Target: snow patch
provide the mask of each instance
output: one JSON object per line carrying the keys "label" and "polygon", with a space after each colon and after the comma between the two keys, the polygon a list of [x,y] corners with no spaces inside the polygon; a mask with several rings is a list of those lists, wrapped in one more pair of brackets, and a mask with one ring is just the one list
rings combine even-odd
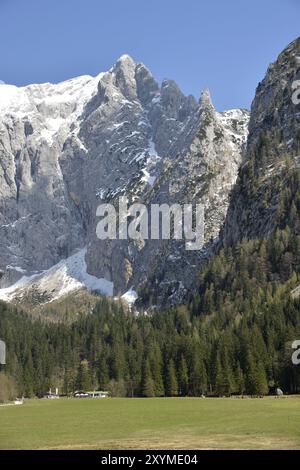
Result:
{"label": "snow patch", "polygon": [[53,145],[56,135],[60,132],[70,132],[72,124],[76,129],[75,134],[79,129],[79,124],[78,119],[82,113],[86,104],[97,92],[98,83],[103,75],[102,73],[95,77],[87,76],[82,76],[56,84],[44,83],[46,84],[36,84],[23,87],[17,87],[13,85],[2,84],[0,88],[0,117],[4,116],[8,114],[20,120],[26,120],[35,117],[38,109],[39,121],[34,124],[34,131],[37,137],[47,142],[49,146]]}
{"label": "snow patch", "polygon": [[159,103],[161,100],[160,94],[157,94],[157,96],[156,94],[152,100],[152,103],[155,104]]}
{"label": "snow patch", "polygon": [[137,292],[131,288],[131,289],[126,292],[126,293],[121,296],[122,299],[126,301],[129,305],[130,306],[134,305],[134,304],[138,298]]}
{"label": "snow patch", "polygon": [[141,179],[142,182],[146,182],[147,183],[151,186],[153,186],[156,179],[156,177],[155,176],[151,176],[147,170],[146,169],[142,169],[143,175],[144,175]]}
{"label": "snow patch", "polygon": [[17,296],[23,297],[29,289],[33,288],[40,293],[49,295],[52,301],[60,298],[67,294],[80,289],[85,288],[92,291],[97,291],[102,294],[108,296],[112,296],[114,287],[113,283],[103,278],[98,278],[87,273],[87,268],[85,260],[86,247],[68,258],[61,261],[50,269],[31,276],[24,276],[11,286],[7,288],[0,289],[0,299],[6,301],[10,301]]}
{"label": "snow patch", "polygon": [[6,271],[7,270],[18,272],[24,274],[26,273],[26,269],[25,271],[23,268],[16,266],[7,265],[6,267]]}

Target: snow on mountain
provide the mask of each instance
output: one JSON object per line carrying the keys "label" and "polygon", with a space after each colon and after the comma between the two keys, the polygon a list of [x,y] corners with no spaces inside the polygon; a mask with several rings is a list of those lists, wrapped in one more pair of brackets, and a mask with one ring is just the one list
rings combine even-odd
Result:
{"label": "snow on mountain", "polygon": [[[130,201],[145,203],[176,203],[203,202],[210,216],[206,228],[206,240],[215,239],[226,214],[229,193],[236,179],[246,137],[249,116],[247,111],[235,110],[219,113],[215,110],[208,91],[204,92],[199,103],[194,97],[184,95],[173,80],[164,80],[161,87],[143,64],[136,64],[130,56],[124,54],[110,70],[94,77],[82,76],[56,84],[36,84],[23,87],[1,84],[0,92],[0,296],[9,300],[32,291],[45,292],[41,301],[51,300],[79,288],[85,287],[133,301],[136,294],[129,288],[134,285],[137,291],[142,284],[153,278],[153,289],[157,289],[158,278],[163,290],[162,300],[181,301],[182,293],[189,289],[204,257],[199,252],[192,261],[182,247],[150,240],[140,243],[130,240],[99,240],[96,236],[96,207],[103,202],[116,204],[119,196],[126,195]],[[166,256],[170,260],[177,256],[179,263],[166,262]],[[184,276],[185,265],[190,266],[188,276]]]}
{"label": "snow on mountain", "polygon": [[[108,296],[113,296],[113,283],[106,280],[97,278],[88,274],[85,259],[86,247],[68,258],[60,262],[48,270],[29,276],[23,275],[16,283],[9,287],[0,289],[0,299],[6,301],[10,301],[14,298],[22,299],[23,296],[27,296],[33,291],[42,293],[48,303],[75,291],[85,288],[92,291],[96,291],[101,294]],[[24,273],[20,268],[15,267],[14,269]]]}
{"label": "snow on mountain", "polygon": [[49,145],[52,145],[54,137],[59,131],[70,132],[71,125],[75,123],[78,118],[83,111],[84,107],[97,91],[97,86],[102,74],[100,74],[96,77],[86,76],[82,76],[56,84],[37,84],[19,88],[13,85],[3,84],[0,89],[0,120],[4,120],[7,115],[20,119],[34,119],[38,116],[38,126],[35,127],[35,136],[37,140],[42,139],[46,140]]}
{"label": "snow on mountain", "polygon": [[138,298],[138,295],[136,291],[131,288],[126,292],[126,293],[121,296],[121,299],[125,300],[128,304],[130,306],[134,305],[134,304]]}

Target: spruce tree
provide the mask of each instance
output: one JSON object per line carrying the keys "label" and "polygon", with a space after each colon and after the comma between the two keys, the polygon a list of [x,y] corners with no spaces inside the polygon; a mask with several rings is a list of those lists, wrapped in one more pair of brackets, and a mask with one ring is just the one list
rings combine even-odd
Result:
{"label": "spruce tree", "polygon": [[76,386],[78,390],[87,391],[89,391],[91,387],[91,381],[89,371],[89,365],[87,360],[82,360],[79,365],[78,370],[78,372],[76,382]]}
{"label": "spruce tree", "polygon": [[165,386],[166,396],[177,396],[178,394],[178,385],[175,368],[173,359],[170,359],[167,365],[166,377],[166,381]]}
{"label": "spruce tree", "polygon": [[182,355],[180,360],[178,372],[178,390],[180,395],[183,396],[187,396],[189,391],[189,381],[188,368],[187,363],[184,356]]}
{"label": "spruce tree", "polygon": [[142,371],[141,392],[142,396],[145,397],[154,397],[155,395],[155,386],[151,373],[150,367],[150,363],[148,358],[145,358],[143,362]]}

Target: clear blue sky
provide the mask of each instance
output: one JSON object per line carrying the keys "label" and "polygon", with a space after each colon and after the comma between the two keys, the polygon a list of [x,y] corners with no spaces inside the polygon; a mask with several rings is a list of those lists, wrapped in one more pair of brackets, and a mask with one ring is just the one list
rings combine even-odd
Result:
{"label": "clear blue sky", "polygon": [[94,75],[110,68],[120,55],[128,53],[137,61],[144,62],[160,82],[164,78],[173,78],[187,94],[192,93],[198,98],[202,89],[206,86],[210,88],[214,103],[219,110],[235,107],[249,107],[258,81],[262,79],[268,65],[288,43],[300,35],[300,0],[104,0],[0,0],[0,78],[6,82],[19,85],[49,81],[56,82],[82,74]]}

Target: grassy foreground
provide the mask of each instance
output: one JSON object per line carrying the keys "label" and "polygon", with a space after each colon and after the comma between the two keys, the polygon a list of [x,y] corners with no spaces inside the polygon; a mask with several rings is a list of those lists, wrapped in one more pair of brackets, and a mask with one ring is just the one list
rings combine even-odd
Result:
{"label": "grassy foreground", "polygon": [[277,399],[269,397],[262,399],[229,399],[174,398],[150,399],[89,399],[31,400],[20,406],[0,407],[0,449],[177,449],[300,449],[300,397]]}

